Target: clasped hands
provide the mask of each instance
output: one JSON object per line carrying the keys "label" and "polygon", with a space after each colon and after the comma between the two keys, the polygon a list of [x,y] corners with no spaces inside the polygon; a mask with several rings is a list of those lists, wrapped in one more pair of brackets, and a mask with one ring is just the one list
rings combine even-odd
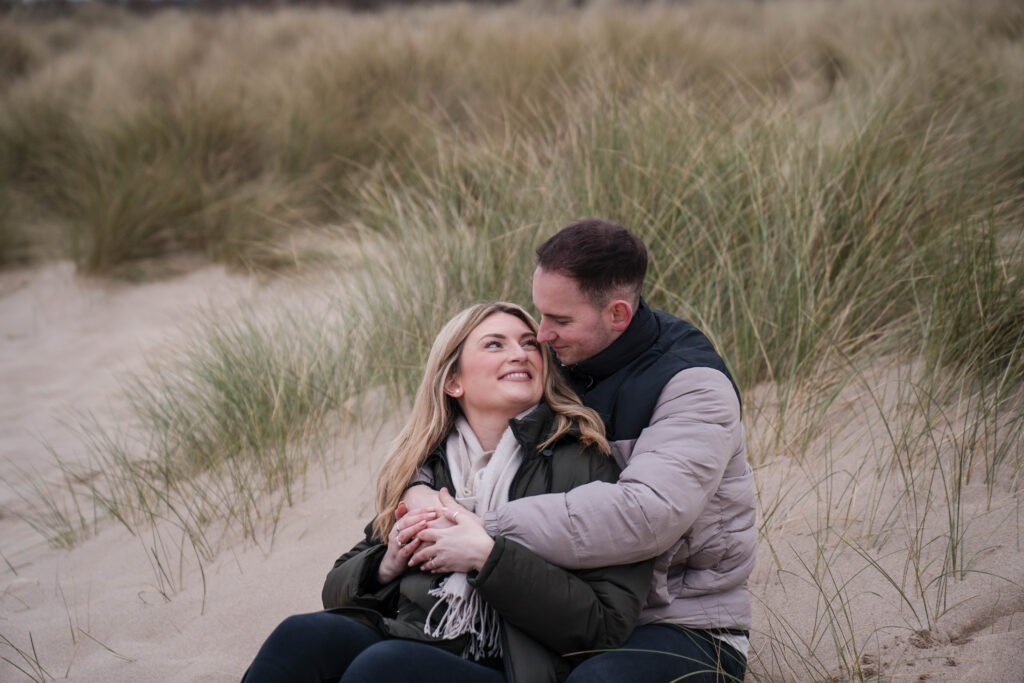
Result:
{"label": "clasped hands", "polygon": [[387,539],[387,550],[378,570],[378,581],[384,585],[402,574],[406,568],[420,566],[423,570],[435,573],[465,572],[481,569],[493,547],[494,541],[485,531],[482,519],[456,502],[445,488],[438,493],[424,487],[412,487],[408,496],[416,507],[410,508],[403,500],[396,510],[396,520]]}

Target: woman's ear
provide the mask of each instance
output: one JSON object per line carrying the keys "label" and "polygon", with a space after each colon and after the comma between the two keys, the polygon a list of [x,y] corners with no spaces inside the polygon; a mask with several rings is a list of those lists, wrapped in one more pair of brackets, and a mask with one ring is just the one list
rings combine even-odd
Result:
{"label": "woman's ear", "polygon": [[454,398],[459,398],[462,394],[462,388],[460,383],[456,374],[452,373],[444,383],[444,392],[448,395]]}

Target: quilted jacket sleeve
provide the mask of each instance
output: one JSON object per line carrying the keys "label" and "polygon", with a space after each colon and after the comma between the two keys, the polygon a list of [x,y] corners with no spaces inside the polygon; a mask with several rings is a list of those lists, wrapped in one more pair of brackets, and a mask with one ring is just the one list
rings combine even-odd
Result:
{"label": "quilted jacket sleeve", "polygon": [[480,594],[502,617],[525,633],[559,654],[614,648],[622,644],[633,630],[650,588],[653,561],[574,572],[553,565],[514,541],[498,536],[493,550],[483,568],[471,581]]}
{"label": "quilted jacket sleeve", "polygon": [[387,547],[372,538],[371,525],[366,526],[366,537],[350,550],[337,559],[333,567],[328,574],[322,592],[322,601],[325,609],[355,606],[373,609],[383,614],[393,613],[397,602],[399,581],[393,581],[385,585],[380,585],[377,580],[377,572]]}

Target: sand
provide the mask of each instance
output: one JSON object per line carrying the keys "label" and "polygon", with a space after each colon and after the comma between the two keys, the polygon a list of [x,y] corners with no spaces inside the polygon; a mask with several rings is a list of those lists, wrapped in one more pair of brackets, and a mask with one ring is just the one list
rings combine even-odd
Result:
{"label": "sand", "polygon": [[[186,547],[169,580],[160,580],[146,552],[153,538],[138,538],[112,522],[69,551],[52,547],[16,515],[33,503],[29,473],[43,483],[59,477],[49,449],[70,460],[84,456],[80,439],[66,426],[89,411],[107,425],[126,419],[119,383],[177,340],[198,308],[261,296],[262,284],[209,267],[168,281],[132,285],[82,279],[65,263],[0,274],[0,553],[0,673],[0,682],[48,678],[87,681],[237,681],[266,634],[286,615],[319,609],[322,580],[335,557],[357,540],[369,515],[374,450],[337,443],[340,454],[329,484],[312,480],[307,497],[284,512],[275,534],[258,545],[242,540],[231,542],[200,571]],[[896,505],[904,485],[881,464],[888,433],[876,405],[893,411],[915,369],[888,370],[866,374],[863,386],[848,386],[825,419],[805,425],[818,459],[794,458],[798,424],[779,425],[773,407],[774,387],[760,387],[746,398],[750,451],[758,456],[757,479],[763,535],[751,588],[756,606],[752,668],[757,678],[773,680],[847,680],[859,674],[885,680],[1024,681],[1024,569],[1019,492],[1010,475],[989,490],[978,475],[964,488],[963,577],[943,583],[943,535],[950,527],[942,507]],[[920,447],[954,451],[965,429],[951,416],[950,430]],[[921,497],[945,495],[939,469],[916,482]],[[881,535],[873,528],[888,517],[896,521]],[[163,528],[161,539],[174,545],[173,532]],[[925,588],[915,589],[915,571]]]}
{"label": "sand", "polygon": [[[210,267],[173,280],[139,285],[96,281],[76,277],[69,263],[4,274],[0,279],[0,320],[4,321],[0,359],[0,447],[3,484],[0,488],[0,549],[6,562],[0,578],[0,634],[26,653],[36,652],[47,676],[75,680],[237,680],[264,634],[285,614],[319,608],[319,586],[334,557],[358,535],[367,514],[364,484],[370,480],[369,468],[357,468],[342,490],[310,496],[304,504],[287,512],[272,546],[257,548],[244,544],[228,549],[203,568],[206,583],[189,556],[171,594],[158,580],[146,554],[150,540],[133,537],[123,526],[111,524],[70,552],[51,548],[42,537],[15,515],[27,507],[33,491],[25,472],[37,481],[60,481],[50,450],[71,462],[85,455],[79,437],[67,427],[88,411],[109,425],[126,416],[119,392],[124,376],[145,370],[147,361],[182,339],[197,309],[259,296],[260,284]],[[0,654],[34,675],[39,672],[0,639]],[[0,681],[28,679],[27,675],[0,661]]]}

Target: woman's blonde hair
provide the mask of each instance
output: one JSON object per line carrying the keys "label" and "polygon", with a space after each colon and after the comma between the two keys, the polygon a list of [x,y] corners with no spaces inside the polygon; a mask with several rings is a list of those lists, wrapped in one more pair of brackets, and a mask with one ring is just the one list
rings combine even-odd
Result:
{"label": "woman's blonde hair", "polygon": [[[457,371],[463,347],[471,332],[488,317],[498,313],[505,313],[520,318],[535,335],[539,329],[536,321],[520,306],[505,302],[473,305],[455,315],[439,332],[432,345],[408,420],[395,441],[381,469],[377,482],[376,507],[378,514],[373,525],[374,535],[380,540],[385,540],[395,520],[395,511],[406,489],[418,470],[454,428],[455,420],[460,411],[457,401],[444,392],[445,382]],[[607,455],[611,452],[604,435],[604,425],[597,413],[583,405],[554,366],[553,357],[547,345],[541,344],[543,375],[543,397],[557,417],[557,430],[541,446],[549,445],[575,425],[579,429],[581,443],[592,445]]]}

